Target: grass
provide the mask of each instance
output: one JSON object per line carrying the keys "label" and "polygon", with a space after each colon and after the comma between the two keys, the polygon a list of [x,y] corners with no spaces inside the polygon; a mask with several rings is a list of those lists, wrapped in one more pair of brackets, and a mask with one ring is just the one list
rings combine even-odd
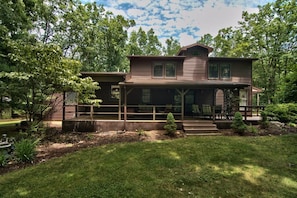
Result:
{"label": "grass", "polygon": [[75,153],[51,160],[45,163],[0,176],[0,197],[113,197],[297,197],[297,135],[287,135],[285,136],[259,137],[193,137],[168,141],[131,143],[127,144],[117,144],[85,149]]}

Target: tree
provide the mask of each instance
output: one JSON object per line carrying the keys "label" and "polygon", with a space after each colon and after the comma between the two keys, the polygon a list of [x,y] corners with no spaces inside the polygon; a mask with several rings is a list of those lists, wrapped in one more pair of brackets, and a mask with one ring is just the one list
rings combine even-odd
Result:
{"label": "tree", "polygon": [[297,15],[292,10],[297,10],[296,1],[284,0],[277,0],[276,2],[267,4],[259,7],[259,13],[248,14],[247,12],[242,13],[244,21],[240,23],[245,36],[250,43],[250,49],[253,54],[259,58],[259,60],[254,68],[254,85],[265,88],[265,97],[268,103],[279,101],[277,93],[278,85],[280,85],[286,75],[292,71],[292,66],[296,64],[293,54],[296,54],[297,38],[296,39],[297,30],[295,21],[297,20]]}
{"label": "tree", "polygon": [[264,95],[265,103],[275,103],[283,101],[286,96],[284,94],[288,93],[287,87],[291,87],[295,89],[291,84],[291,80],[288,81],[296,71],[297,31],[296,23],[297,19],[297,14],[291,10],[297,10],[296,0],[276,0],[275,2],[267,4],[263,6],[259,6],[259,13],[253,13],[243,12],[242,16],[243,20],[239,22],[239,26],[235,27],[222,28],[214,38],[208,34],[203,36],[199,42],[206,44],[209,44],[213,42],[213,56],[240,57],[255,57],[259,59],[253,66],[253,84],[264,89]]}
{"label": "tree", "polygon": [[241,135],[245,134],[244,133],[247,129],[247,127],[244,122],[242,116],[240,112],[236,112],[234,116],[234,119],[231,125],[231,127],[233,130]]}
{"label": "tree", "polygon": [[155,34],[154,30],[151,28],[147,33],[147,45],[145,49],[146,53],[146,55],[161,55],[161,53],[162,45],[158,39],[158,38]]}
{"label": "tree", "polygon": [[17,102],[22,105],[19,107],[26,111],[27,118],[29,121],[36,120],[42,120],[42,119],[46,112],[51,107],[55,94],[64,91],[74,91],[78,93],[82,102],[91,102],[98,103],[98,100],[91,100],[95,97],[94,93],[97,88],[98,90],[98,84],[89,78],[79,78],[80,65],[79,62],[63,58],[62,52],[58,46],[50,45],[39,43],[30,44],[19,41],[12,44],[13,52],[9,57],[15,64],[14,69],[9,72],[0,72],[0,78],[6,80],[7,84],[10,88],[7,92],[11,97],[12,101]]}
{"label": "tree", "polygon": [[[46,20],[54,11],[45,12],[43,16],[39,10],[49,8],[46,6],[54,6],[48,2],[28,0],[29,1],[17,1],[13,3],[9,0],[0,5],[1,20],[0,29],[0,83],[1,97],[6,96],[11,100],[7,105],[11,107],[24,109],[28,117],[28,120],[41,119],[44,114],[48,109],[55,93],[66,91],[74,91],[78,93],[82,102],[100,102],[97,100],[91,100],[94,96],[95,90],[99,88],[98,85],[89,78],[80,79],[79,74],[81,67],[80,62],[63,57],[63,55],[60,47],[51,43],[53,38],[52,34],[54,25],[50,25],[60,20]],[[38,34],[38,30],[43,28],[44,35]],[[48,25],[43,26],[43,18]]]}
{"label": "tree", "polygon": [[127,70],[128,64],[125,55],[126,43],[128,38],[127,29],[135,25],[135,21],[125,19],[123,16],[114,14],[105,10],[102,5],[98,5],[95,3],[80,4],[82,3],[69,4],[61,13],[59,17],[60,21],[56,28],[56,32],[52,40],[63,49],[64,56],[78,60],[82,63],[82,71],[121,71]]}
{"label": "tree", "polygon": [[198,42],[199,43],[203,44],[207,46],[210,46],[211,47],[215,45],[213,36],[210,34],[206,34],[202,36]]}
{"label": "tree", "polygon": [[176,132],[177,126],[175,122],[174,116],[171,112],[167,114],[167,120],[165,125],[164,126],[165,131],[166,129],[167,135],[171,136],[175,136],[176,134]]}
{"label": "tree", "polygon": [[166,42],[166,46],[164,48],[163,46],[163,51],[164,55],[176,55],[176,54],[179,50],[181,47],[179,42],[177,41],[179,40],[173,39],[173,37],[168,38],[170,39],[166,39],[165,44]]}
{"label": "tree", "polygon": [[162,44],[161,43],[158,39],[158,38],[155,34],[153,29],[151,29],[147,32],[146,32],[140,27],[137,32],[133,30],[130,36],[129,41],[127,45],[127,55],[161,55]]}

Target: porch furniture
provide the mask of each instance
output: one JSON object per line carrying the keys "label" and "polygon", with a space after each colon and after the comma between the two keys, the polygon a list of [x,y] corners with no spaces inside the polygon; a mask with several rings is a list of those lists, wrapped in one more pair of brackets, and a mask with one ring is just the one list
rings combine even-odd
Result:
{"label": "porch furniture", "polygon": [[141,113],[148,113],[152,112],[152,110],[150,106],[148,105],[138,105],[138,112]]}
{"label": "porch furniture", "polygon": [[212,110],[210,105],[206,104],[203,104],[202,107],[202,115],[207,117],[211,118],[212,114]]}
{"label": "porch furniture", "polygon": [[167,113],[172,112],[172,104],[166,104],[166,106],[164,112]]}
{"label": "porch furniture", "polygon": [[215,108],[215,117],[219,117],[217,118],[222,119],[223,116],[222,105],[216,105]]}
{"label": "porch furniture", "polygon": [[195,104],[193,104],[192,107],[192,112],[194,117],[197,116],[199,116],[201,113],[199,107],[199,105]]}

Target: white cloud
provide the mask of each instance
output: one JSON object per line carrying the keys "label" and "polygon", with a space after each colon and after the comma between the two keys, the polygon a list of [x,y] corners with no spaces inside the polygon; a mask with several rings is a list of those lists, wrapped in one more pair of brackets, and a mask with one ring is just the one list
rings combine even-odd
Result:
{"label": "white cloud", "polygon": [[198,39],[196,39],[192,36],[185,32],[184,32],[180,34],[179,37],[179,41],[181,45],[182,46],[183,46],[195,43],[197,40]]}
{"label": "white cloud", "polygon": [[[109,0],[105,4],[105,9],[111,11],[115,14],[123,15],[124,17],[135,20],[137,26],[129,29],[129,33],[133,30],[137,31],[140,26],[147,32],[151,27],[155,30],[155,34],[159,36],[161,41],[164,43],[166,39],[172,36],[176,39],[178,39],[181,45],[187,45],[196,42],[200,37],[208,33],[214,36],[217,34],[220,29],[232,26],[237,26],[241,18],[242,11],[257,12],[256,5],[263,5],[274,0],[161,0],[157,1],[153,0]],[[119,4],[120,8],[123,10],[119,10]]]}

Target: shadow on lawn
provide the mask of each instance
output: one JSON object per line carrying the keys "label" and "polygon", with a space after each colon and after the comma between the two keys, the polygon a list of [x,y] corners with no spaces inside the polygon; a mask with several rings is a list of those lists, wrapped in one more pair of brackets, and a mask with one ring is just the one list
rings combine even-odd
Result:
{"label": "shadow on lawn", "polygon": [[222,141],[213,140],[211,144],[206,144],[200,139],[196,139],[197,143],[201,151],[192,152],[194,148],[185,146],[182,151],[176,150],[168,150],[166,154],[161,156],[167,158],[171,163],[176,165],[179,161],[182,162],[189,161],[185,164],[180,164],[180,170],[175,170],[175,174],[176,178],[174,184],[184,195],[188,194],[197,196],[202,195],[230,197],[296,197],[297,193],[297,148],[293,146],[297,141],[297,135],[290,135],[282,137],[272,137],[267,139],[259,137],[245,137],[249,142],[243,141],[237,137],[230,137],[226,138]]}

